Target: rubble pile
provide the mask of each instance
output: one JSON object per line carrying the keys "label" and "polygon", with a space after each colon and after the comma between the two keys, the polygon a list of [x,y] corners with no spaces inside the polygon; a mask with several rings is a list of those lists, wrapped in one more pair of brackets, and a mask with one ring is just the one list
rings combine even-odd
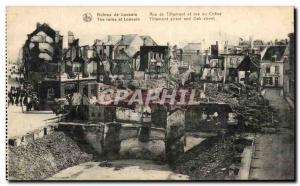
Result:
{"label": "rubble pile", "polygon": [[62,132],[55,132],[33,142],[28,144],[15,147],[10,146],[8,149],[9,159],[9,164],[8,162],[9,170],[9,176],[11,180],[41,180],[47,178],[52,175],[59,171],[75,165],[89,161],[93,160],[93,155],[83,152],[76,142]]}
{"label": "rubble pile", "polygon": [[192,180],[220,180],[229,179],[229,170],[233,163],[234,152],[232,149],[233,143],[230,138],[223,139],[219,136],[215,137],[211,137],[207,139],[202,142],[197,146],[186,152],[180,159],[176,161],[174,171],[182,174],[189,175]]}
{"label": "rubble pile", "polygon": [[[227,103],[232,109],[237,116],[241,124],[242,124],[248,129],[255,131],[274,131],[277,124],[279,120],[277,110],[270,106],[268,100],[265,100],[261,94],[257,92],[255,87],[247,85],[243,85],[236,83],[231,83],[224,86],[223,91],[220,91],[214,86],[207,85],[205,94],[209,99],[210,101],[215,102],[220,102]],[[271,128],[273,130],[266,129],[264,127]]]}
{"label": "rubble pile", "polygon": [[187,175],[193,180],[234,180],[238,174],[240,169],[242,156],[241,155],[243,152],[245,147],[251,145],[252,141],[247,139],[242,136],[237,135],[233,136],[227,136],[217,135],[219,136],[210,137],[206,139],[198,145],[188,151],[183,155],[175,162],[173,167],[174,171],[183,174]]}

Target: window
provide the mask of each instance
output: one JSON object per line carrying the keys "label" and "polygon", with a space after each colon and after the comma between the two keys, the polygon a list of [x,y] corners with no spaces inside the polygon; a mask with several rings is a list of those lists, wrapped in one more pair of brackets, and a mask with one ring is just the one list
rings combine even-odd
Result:
{"label": "window", "polygon": [[276,57],[278,56],[274,55],[273,55],[271,59],[272,62],[275,62],[276,61]]}
{"label": "window", "polygon": [[264,77],[263,80],[264,85],[273,85],[273,81],[272,77]]}
{"label": "window", "polygon": [[279,66],[275,66],[275,73],[279,73]]}
{"label": "window", "polygon": [[54,88],[49,88],[47,93],[47,97],[49,101],[50,100],[54,99],[55,95],[55,91]]}
{"label": "window", "polygon": [[76,66],[74,68],[74,72],[80,72],[80,67]]}
{"label": "window", "polygon": [[270,73],[270,66],[266,66],[266,73]]}

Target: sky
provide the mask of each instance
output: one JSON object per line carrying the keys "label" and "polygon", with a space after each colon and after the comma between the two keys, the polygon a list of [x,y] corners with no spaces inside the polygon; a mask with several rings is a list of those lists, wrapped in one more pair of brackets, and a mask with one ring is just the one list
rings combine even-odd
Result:
{"label": "sky", "polygon": [[[228,40],[229,44],[236,42],[238,38],[248,39],[251,35],[253,39],[261,39],[265,41],[287,38],[287,34],[294,31],[294,11],[293,7],[7,7],[7,55],[10,62],[18,59],[19,51],[27,38],[27,34],[35,30],[37,22],[49,24],[54,30],[60,31],[60,34],[64,36],[64,46],[66,46],[68,31],[72,31],[75,35],[75,37],[80,38],[80,45],[93,44],[94,39],[100,39],[109,34],[113,35],[132,34],[149,35],[159,44],[166,45],[168,41],[172,45],[176,44],[182,46],[189,42],[201,42],[207,45],[214,43],[217,40]],[[97,14],[136,14],[140,21],[97,21]],[[150,21],[151,13],[159,15],[161,12],[165,18],[168,12],[175,16],[169,17],[169,21]],[[179,18],[184,12],[187,16],[190,11],[192,20],[186,21],[182,20],[170,21],[170,18]],[[83,14],[90,13],[93,19],[89,22],[83,21]],[[216,20],[205,21],[202,13],[206,13],[208,17],[214,17]],[[192,19],[195,17],[202,17],[201,21]],[[210,16],[210,14],[217,14],[217,16]],[[186,16],[181,16],[182,19]]]}

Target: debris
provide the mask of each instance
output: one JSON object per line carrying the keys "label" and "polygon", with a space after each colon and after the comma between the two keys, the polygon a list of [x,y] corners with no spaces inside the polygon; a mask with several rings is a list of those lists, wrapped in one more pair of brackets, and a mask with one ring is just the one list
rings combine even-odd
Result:
{"label": "debris", "polygon": [[101,167],[112,167],[112,163],[105,160],[106,161],[102,161],[99,165]]}
{"label": "debris", "polygon": [[62,132],[56,132],[45,136],[30,143],[25,146],[21,146],[15,147],[9,146],[8,150],[9,158],[8,167],[9,165],[9,178],[17,180],[41,180],[46,178],[50,176],[59,171],[75,165],[93,160],[93,154],[88,154],[82,150],[79,144]]}
{"label": "debris", "polygon": [[275,127],[279,122],[278,114],[276,114],[278,111],[270,106],[267,99],[266,101],[259,92],[257,92],[255,87],[248,85],[242,85],[238,83],[231,83],[226,85],[223,90],[224,91],[219,91],[217,87],[213,85],[209,84],[206,85],[206,93],[205,91],[206,96],[210,98],[210,101],[227,103],[232,109],[237,116],[239,120],[240,124],[244,124],[248,129],[256,131],[261,131],[262,127],[267,125],[270,126]]}
{"label": "debris", "polygon": [[269,133],[269,134],[277,132],[276,131],[276,129],[274,128],[267,128],[265,127],[261,129],[261,132],[265,133]]}

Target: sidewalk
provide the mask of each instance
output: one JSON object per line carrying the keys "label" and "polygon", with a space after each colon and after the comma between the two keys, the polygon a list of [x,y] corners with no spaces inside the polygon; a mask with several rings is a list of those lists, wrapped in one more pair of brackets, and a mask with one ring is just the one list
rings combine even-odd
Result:
{"label": "sidewalk", "polygon": [[16,105],[12,106],[9,106],[7,110],[7,115],[8,113],[7,120],[8,138],[16,136],[20,136],[39,128],[46,126],[47,124],[46,120],[57,116],[53,112],[47,111],[33,111],[22,113],[22,110],[20,106],[14,106]]}

